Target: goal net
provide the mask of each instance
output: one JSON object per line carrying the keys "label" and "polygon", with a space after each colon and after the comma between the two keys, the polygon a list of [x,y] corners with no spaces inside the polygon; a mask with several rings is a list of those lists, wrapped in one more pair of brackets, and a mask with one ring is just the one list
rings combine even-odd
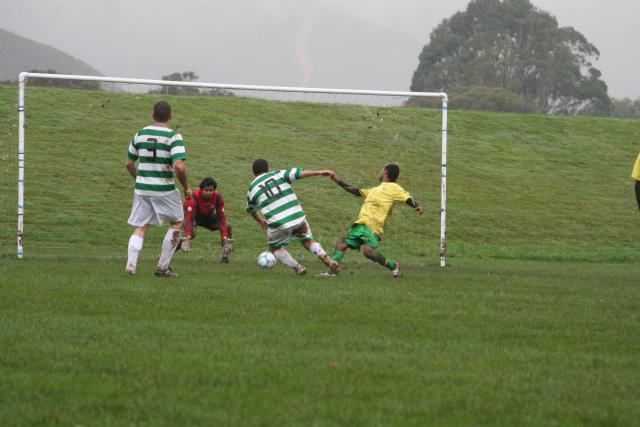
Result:
{"label": "goal net", "polygon": [[[360,189],[378,186],[378,177],[385,164],[396,163],[401,167],[398,182],[428,209],[423,217],[407,206],[396,206],[383,234],[383,252],[408,262],[444,266],[446,201],[446,95],[442,93],[421,93],[249,86],[32,73],[20,74],[17,116],[2,109],[2,150],[6,172],[2,178],[0,235],[2,239],[1,256],[21,257],[89,257],[125,259],[131,228],[127,223],[132,201],[134,181],[124,168],[128,145],[136,131],[151,123],[152,104],[164,98],[172,105],[174,119],[169,125],[184,137],[190,186],[195,189],[205,176],[216,179],[233,232],[235,247],[232,262],[255,261],[255,256],[267,246],[264,234],[246,211],[246,191],[253,178],[251,164],[258,157],[268,160],[271,168],[334,169],[343,180]],[[356,217],[363,200],[342,190],[327,177],[310,177],[293,184],[315,237],[329,252]],[[174,263],[184,256],[209,262],[220,254],[220,234],[199,228],[190,254],[177,254]],[[156,258],[164,232],[151,228],[141,258]],[[99,82],[92,90],[36,86],[39,80],[54,81]],[[443,108],[428,109],[407,107],[409,97],[433,97],[442,101]],[[15,86],[0,86],[3,94],[15,93]],[[289,245],[293,253],[303,257],[304,251],[296,245]],[[365,262],[355,254],[348,254],[347,262]]]}

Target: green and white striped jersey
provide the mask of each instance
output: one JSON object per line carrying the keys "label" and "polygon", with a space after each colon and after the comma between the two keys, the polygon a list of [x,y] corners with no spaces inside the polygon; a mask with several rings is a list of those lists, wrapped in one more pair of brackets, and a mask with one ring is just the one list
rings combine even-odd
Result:
{"label": "green and white striped jersey", "polygon": [[135,194],[150,196],[163,196],[176,191],[173,164],[174,160],[186,160],[186,154],[182,135],[169,128],[151,125],[144,128],[136,133],[128,148],[128,158],[133,161],[139,160],[135,188]]}
{"label": "green and white striped jersey", "polygon": [[250,213],[258,211],[266,218],[269,229],[286,229],[294,226],[300,223],[305,219],[305,215],[300,204],[298,199],[293,190],[291,184],[299,178],[303,170],[302,168],[293,168],[285,170],[270,171],[256,177],[249,186],[247,194],[247,212]]}

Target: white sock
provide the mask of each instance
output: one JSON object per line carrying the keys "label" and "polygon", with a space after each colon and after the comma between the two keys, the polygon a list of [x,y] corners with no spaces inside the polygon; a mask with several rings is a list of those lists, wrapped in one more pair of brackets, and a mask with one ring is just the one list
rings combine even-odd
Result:
{"label": "white sock", "polygon": [[126,269],[135,272],[136,270],[138,257],[141,250],[143,246],[144,238],[137,235],[133,234],[130,238],[128,246],[128,256],[127,265]]}
{"label": "white sock", "polygon": [[285,248],[278,248],[274,253],[275,256],[277,260],[290,267],[293,268],[297,267],[299,264],[290,254]]}
{"label": "white sock", "polygon": [[323,259],[324,259],[326,255],[327,255],[325,250],[322,247],[319,242],[314,242],[310,244],[309,249],[311,252],[315,254],[318,258]]}
{"label": "white sock", "polygon": [[179,242],[180,236],[180,230],[175,230],[170,228],[167,232],[163,241],[162,252],[158,262],[157,266],[159,270],[165,270],[169,267],[172,257]]}

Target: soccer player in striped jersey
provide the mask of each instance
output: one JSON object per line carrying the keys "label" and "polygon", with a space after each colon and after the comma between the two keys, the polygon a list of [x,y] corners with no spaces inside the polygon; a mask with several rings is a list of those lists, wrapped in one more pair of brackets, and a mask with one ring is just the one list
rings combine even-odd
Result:
{"label": "soccer player in striped jersey", "polygon": [[129,146],[126,168],[135,180],[135,189],[132,210],[128,223],[135,227],[129,241],[127,265],[125,271],[125,276],[132,276],[136,272],[138,257],[150,225],[161,225],[169,221],[170,227],[165,236],[155,273],[159,277],[177,277],[170,267],[171,260],[179,241],[184,215],[179,192],[176,188],[174,177],[176,174],[184,189],[185,199],[191,199],[192,191],[188,184],[186,165],[186,154],[182,136],[167,125],[173,117],[170,104],[165,101],[158,101],[153,108],[153,124],[144,128],[136,133]]}
{"label": "soccer player in striped jersey", "polygon": [[[389,269],[395,278],[401,278],[402,274],[398,262],[388,258],[377,250],[380,238],[384,231],[384,226],[391,215],[394,204],[403,203],[415,209],[421,216],[424,212],[424,208],[417,203],[408,192],[395,182],[399,176],[400,168],[394,164],[389,164],[384,167],[379,176],[380,184],[374,188],[366,189],[357,189],[341,180],[336,174],[332,175],[332,179],[346,191],[358,197],[363,197],[364,201],[357,219],[350,227],[346,236],[337,244],[331,259],[339,263],[343,260],[345,251],[349,248],[354,249],[362,249],[365,257]],[[338,266],[333,266],[322,276],[333,276],[339,272]]]}
{"label": "soccer player in striped jersey", "polygon": [[306,268],[292,257],[285,247],[291,240],[299,240],[305,248],[314,254],[331,269],[337,268],[337,262],[331,260],[321,245],[313,239],[311,230],[298,199],[293,190],[291,184],[298,179],[314,176],[333,176],[335,172],[328,170],[304,170],[300,168],[294,168],[283,170],[270,171],[268,163],[265,159],[258,159],[253,162],[252,168],[255,178],[249,186],[247,194],[247,211],[262,227],[268,238],[269,249],[279,261],[291,268],[299,275],[306,275]]}

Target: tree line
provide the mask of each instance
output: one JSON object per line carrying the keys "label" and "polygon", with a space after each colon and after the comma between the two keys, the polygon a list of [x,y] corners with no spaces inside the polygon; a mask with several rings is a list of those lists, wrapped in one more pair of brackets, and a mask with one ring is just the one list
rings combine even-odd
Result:
{"label": "tree line", "polygon": [[[640,98],[634,101],[627,98],[618,101],[608,96],[606,83],[601,79],[601,72],[592,65],[599,58],[600,52],[583,34],[570,27],[560,27],[554,16],[538,9],[527,0],[471,0],[465,11],[459,12],[441,22],[431,33],[429,43],[424,46],[419,56],[419,64],[411,80],[411,91],[447,91],[450,96],[450,104],[455,108],[560,115],[589,115],[640,118]],[[413,99],[408,104],[432,106],[430,102]]]}
{"label": "tree line", "polygon": [[[183,96],[233,96],[232,92],[226,90],[214,88],[204,88],[184,86],[161,86],[160,88],[154,89],[149,89],[148,93],[155,94],[161,94]],[[51,78],[34,78],[28,84],[38,87],[53,87],[84,90],[99,91],[105,90],[103,84],[97,81],[66,80]],[[193,71],[187,71],[183,72],[175,72],[161,77],[161,80],[166,81],[196,82],[200,78]],[[56,70],[50,69],[33,69],[28,72],[36,73],[51,74],[59,74]],[[15,84],[17,81],[5,81],[0,83],[9,84]],[[110,88],[113,88],[113,84],[110,84]]]}
{"label": "tree line", "polygon": [[[411,79],[411,91],[446,91],[449,95],[451,108],[507,112],[559,115],[590,115],[640,119],[640,97],[634,100],[629,98],[617,99],[610,97],[600,71],[592,63],[599,58],[600,52],[584,35],[571,27],[560,27],[555,17],[531,4],[529,0],[471,0],[465,11],[458,12],[441,22],[431,33],[429,43],[424,46],[419,56],[419,63]],[[176,86],[159,86],[148,93],[188,96],[233,96],[232,92],[218,89]],[[100,83],[50,79],[34,79],[33,84],[37,86],[51,86],[91,90],[102,90]],[[192,70],[163,75],[161,80],[195,82],[199,78]],[[415,98],[408,101],[409,106],[438,107],[437,101]],[[55,73],[54,69],[43,72]]]}

